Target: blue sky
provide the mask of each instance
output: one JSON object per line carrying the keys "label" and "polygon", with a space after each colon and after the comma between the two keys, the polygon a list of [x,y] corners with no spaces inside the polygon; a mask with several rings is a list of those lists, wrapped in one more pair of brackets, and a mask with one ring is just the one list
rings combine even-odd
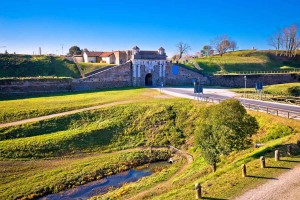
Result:
{"label": "blue sky", "polygon": [[[192,0],[150,0],[146,1],[138,0],[91,0],[87,1],[67,0],[12,0],[8,1],[0,0],[0,46],[7,46],[8,52],[27,53],[38,52],[38,47],[42,47],[43,53],[61,53],[61,44],[64,44],[65,53],[73,44],[90,50],[105,51],[130,49],[136,45],[145,50],[155,50],[162,46],[166,49],[167,53],[170,57],[176,52],[176,44],[181,41],[188,43],[192,48],[191,53],[198,51],[206,44],[210,44],[211,40],[219,35],[227,34],[236,40],[240,49],[248,49],[254,47],[260,49],[269,49],[267,42],[268,37],[277,29],[296,23],[300,25],[300,0],[254,0],[250,1],[240,0],[216,0],[212,1]],[[5,51],[1,47],[0,52]]]}

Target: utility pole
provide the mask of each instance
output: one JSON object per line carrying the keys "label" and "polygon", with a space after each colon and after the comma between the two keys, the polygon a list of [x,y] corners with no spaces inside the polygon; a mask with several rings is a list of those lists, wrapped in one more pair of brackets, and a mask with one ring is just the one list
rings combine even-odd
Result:
{"label": "utility pole", "polygon": [[63,49],[64,45],[63,43],[62,45],[62,55],[64,55]]}

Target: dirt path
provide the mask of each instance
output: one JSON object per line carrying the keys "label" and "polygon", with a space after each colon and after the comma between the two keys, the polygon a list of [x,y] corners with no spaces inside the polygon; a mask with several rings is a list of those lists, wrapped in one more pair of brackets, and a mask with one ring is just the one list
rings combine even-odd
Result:
{"label": "dirt path", "polygon": [[142,199],[149,194],[154,193],[163,189],[163,188],[170,187],[168,188],[172,187],[172,180],[176,177],[183,173],[189,165],[190,164],[193,162],[193,157],[189,154],[180,150],[177,150],[176,153],[186,158],[187,160],[187,161],[182,167],[182,168],[173,175],[167,180],[162,182],[155,186],[151,188],[141,192],[132,197],[128,198],[128,200],[132,200],[137,199],[139,200]]}
{"label": "dirt path", "polygon": [[74,110],[64,112],[60,113],[53,114],[39,117],[22,120],[8,123],[0,124],[0,128],[5,127],[7,127],[19,125],[31,122],[35,122],[47,119],[49,119],[62,116],[69,115],[85,111],[93,110],[101,108],[108,107],[116,105],[120,105],[130,103],[134,101],[118,101],[120,102],[116,102],[104,104],[96,106],[90,107]]}
{"label": "dirt path", "polygon": [[300,164],[299,164],[291,170],[279,176],[278,179],[270,180],[264,184],[258,187],[247,192],[239,197],[238,197],[234,200],[280,200],[284,199],[289,200],[299,200],[300,198]]}

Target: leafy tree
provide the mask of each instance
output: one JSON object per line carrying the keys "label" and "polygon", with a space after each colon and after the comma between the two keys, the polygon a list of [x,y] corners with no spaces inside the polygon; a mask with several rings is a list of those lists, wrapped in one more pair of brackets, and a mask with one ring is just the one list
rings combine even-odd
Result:
{"label": "leafy tree", "polygon": [[252,134],[256,132],[258,128],[258,124],[255,118],[249,115],[239,101],[231,99],[221,102],[220,104],[208,107],[203,113],[198,123],[198,127],[196,128],[195,139],[196,144],[201,148],[202,154],[205,159],[212,167],[213,171],[217,170],[216,169],[216,165],[220,160],[220,155],[227,155],[231,152],[235,150],[241,150],[246,148],[251,142],[250,138]]}
{"label": "leafy tree", "polygon": [[203,46],[203,52],[205,56],[210,56],[210,55],[212,48],[210,45],[207,45]]}
{"label": "leafy tree", "polygon": [[69,53],[72,57],[74,55],[78,55],[82,53],[82,50],[77,46],[73,46],[69,49]]}

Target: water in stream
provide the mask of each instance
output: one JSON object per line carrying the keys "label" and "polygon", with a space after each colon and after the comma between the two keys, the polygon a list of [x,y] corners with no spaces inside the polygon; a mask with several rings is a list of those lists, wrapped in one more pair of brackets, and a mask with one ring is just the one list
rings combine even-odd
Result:
{"label": "water in stream", "polygon": [[[120,187],[125,183],[134,182],[143,177],[149,176],[152,174],[151,169],[147,168],[143,168],[145,169],[132,169],[128,171],[116,174],[116,175],[109,176],[100,180],[91,182],[84,185],[55,194],[51,194],[43,197],[38,200],[84,200],[90,198],[94,196],[108,192],[108,191],[110,187],[114,187],[115,188]],[[164,165],[168,164],[165,161],[163,165]],[[161,164],[158,163],[160,166],[162,163]]]}

